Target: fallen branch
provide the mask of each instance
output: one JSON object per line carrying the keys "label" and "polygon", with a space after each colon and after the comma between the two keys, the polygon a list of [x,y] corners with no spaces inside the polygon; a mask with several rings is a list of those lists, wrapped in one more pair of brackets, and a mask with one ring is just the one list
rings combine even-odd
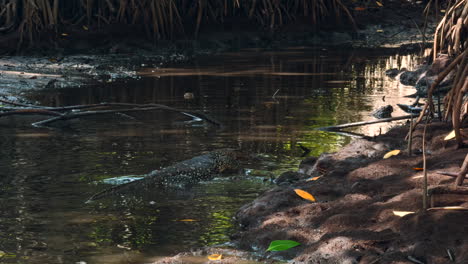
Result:
{"label": "fallen branch", "polygon": [[414,115],[406,115],[404,116],[394,117],[368,121],[364,121],[351,123],[342,124],[342,125],[331,126],[319,128],[321,130],[330,131],[334,131],[341,130],[341,129],[353,127],[366,125],[379,123],[388,122],[406,119],[409,119],[416,116]]}
{"label": "fallen branch", "polygon": [[[459,174],[457,173],[448,172],[444,171],[436,171],[437,174],[440,174],[446,176],[454,177],[458,177]],[[467,178],[466,175],[465,173],[465,178]]]}
{"label": "fallen branch", "polygon": [[[43,127],[60,120],[69,120],[86,116],[114,113],[134,112],[158,110],[166,110],[182,114],[194,118],[200,119],[217,126],[223,125],[218,121],[199,111],[192,111],[170,107],[165,105],[157,104],[143,104],[121,103],[106,103],[83,105],[79,105],[59,107],[53,107],[41,106],[18,103],[2,99],[0,99],[0,102],[11,105],[25,107],[21,108],[16,107],[12,108],[5,107],[0,109],[1,110],[8,111],[0,113],[0,117],[4,116],[32,114],[55,116],[55,117],[37,122],[31,124],[36,127]],[[101,110],[78,112],[73,112],[59,113],[66,111],[74,111],[78,110],[102,108],[105,107],[133,107],[133,108]]]}

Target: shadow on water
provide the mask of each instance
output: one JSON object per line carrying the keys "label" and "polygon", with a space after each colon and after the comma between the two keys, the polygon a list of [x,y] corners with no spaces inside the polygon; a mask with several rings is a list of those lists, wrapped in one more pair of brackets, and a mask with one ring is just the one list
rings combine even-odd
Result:
{"label": "shadow on water", "polygon": [[[28,126],[31,121],[16,117],[0,118],[0,213],[0,261],[6,263],[138,263],[151,261],[152,257],[167,255],[190,248],[227,242],[236,228],[232,218],[239,207],[257,197],[259,193],[271,187],[269,179],[286,170],[296,168],[303,153],[299,145],[312,149],[310,155],[317,156],[324,152],[335,151],[350,141],[349,137],[313,129],[318,127],[372,119],[368,114],[376,108],[387,104],[408,103],[413,99],[403,97],[414,92],[383,75],[387,68],[402,67],[413,68],[416,63],[411,55],[383,55],[369,53],[303,49],[272,52],[246,51],[196,59],[192,64],[142,68],[140,80],[122,80],[93,87],[41,91],[28,94],[29,98],[45,105],[56,106],[105,102],[160,103],[174,107],[204,111],[224,125],[220,128],[192,121],[178,114],[159,111],[127,115],[113,115],[88,118],[67,122],[61,129],[39,129]],[[90,195],[109,186],[98,182],[104,179],[125,175],[139,175],[212,150],[225,147],[241,148],[257,155],[257,159],[243,164],[244,172],[239,175],[231,175],[193,186],[189,189],[156,190],[127,197],[113,197],[90,204],[83,204]],[[357,129],[352,132],[374,135],[390,126],[381,124]],[[193,99],[183,99],[186,93],[193,94]]]}

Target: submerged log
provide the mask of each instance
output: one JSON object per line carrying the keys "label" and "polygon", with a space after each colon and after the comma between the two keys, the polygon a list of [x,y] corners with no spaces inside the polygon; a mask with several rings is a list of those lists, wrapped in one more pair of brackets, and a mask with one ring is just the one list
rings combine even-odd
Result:
{"label": "submerged log", "polygon": [[95,194],[88,199],[87,203],[115,194],[122,194],[132,192],[150,190],[158,187],[183,185],[192,184],[205,180],[212,179],[215,175],[223,172],[237,169],[240,166],[238,160],[242,158],[243,154],[239,151],[231,149],[223,149],[221,150],[213,151],[203,155],[197,156],[191,159],[179,162],[171,166],[158,170],[153,171],[149,173],[142,179],[109,188]]}

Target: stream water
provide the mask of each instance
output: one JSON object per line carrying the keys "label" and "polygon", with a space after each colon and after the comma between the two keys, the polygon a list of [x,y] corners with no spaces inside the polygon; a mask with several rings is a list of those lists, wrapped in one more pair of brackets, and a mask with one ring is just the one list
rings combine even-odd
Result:
{"label": "stream water", "polygon": [[[369,112],[386,104],[408,103],[415,99],[404,97],[415,92],[412,88],[404,86],[384,75],[385,69],[399,67],[413,68],[417,63],[414,56],[377,52],[295,48],[276,52],[249,50],[199,58],[185,65],[151,65],[142,67],[139,80],[121,80],[91,87],[36,91],[25,95],[43,105],[56,106],[106,102],[157,103],[180,108],[204,111],[224,125],[217,127],[174,113],[159,111],[135,114],[98,116],[69,121],[56,128],[32,128],[29,123],[45,117],[0,117],[0,263],[147,263],[159,257],[198,247],[225,243],[236,229],[233,217],[238,208],[272,186],[270,179],[285,171],[297,168],[303,154],[302,146],[310,149],[313,156],[337,150],[351,140],[350,136],[320,131],[314,128],[342,123],[374,119]],[[139,175],[212,150],[227,147],[240,148],[255,155],[255,160],[243,162],[244,172],[225,176],[187,188],[159,189],[134,195],[130,198],[110,197],[91,204],[84,203],[89,196],[110,186],[101,180],[126,175]],[[374,135],[389,129],[388,123],[352,129],[351,132]],[[394,116],[404,114],[396,109]]]}

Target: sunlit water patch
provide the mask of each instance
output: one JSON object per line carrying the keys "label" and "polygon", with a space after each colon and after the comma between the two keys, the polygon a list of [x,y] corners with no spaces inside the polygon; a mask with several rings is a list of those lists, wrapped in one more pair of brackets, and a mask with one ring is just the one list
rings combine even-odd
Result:
{"label": "sunlit water patch", "polygon": [[[389,68],[413,68],[416,63],[414,56],[323,50],[296,49],[276,52],[247,51],[197,59],[190,64],[143,68],[140,80],[124,80],[99,86],[41,91],[27,94],[30,99],[44,105],[55,106],[109,102],[158,103],[193,111],[203,111],[223,125],[216,126],[175,113],[162,110],[135,114],[96,116],[64,122],[51,129],[30,127],[30,123],[44,117],[0,117],[0,251],[5,253],[0,258],[1,263],[147,263],[155,258],[198,247],[225,243],[236,229],[233,217],[238,209],[272,186],[271,179],[288,170],[295,169],[305,154],[303,146],[314,156],[337,150],[352,140],[349,136],[316,130],[320,127],[372,119],[370,112],[385,104],[408,103],[415,100],[404,96],[414,93],[413,89],[385,76],[383,72]],[[254,160],[242,162],[243,171],[185,188],[157,189],[131,195],[113,196],[88,204],[84,202],[93,194],[110,186],[121,176],[140,175],[210,151],[226,147],[242,149],[253,154]],[[355,128],[351,132],[375,135],[388,129],[389,124]],[[393,116],[404,114],[397,110]]]}

